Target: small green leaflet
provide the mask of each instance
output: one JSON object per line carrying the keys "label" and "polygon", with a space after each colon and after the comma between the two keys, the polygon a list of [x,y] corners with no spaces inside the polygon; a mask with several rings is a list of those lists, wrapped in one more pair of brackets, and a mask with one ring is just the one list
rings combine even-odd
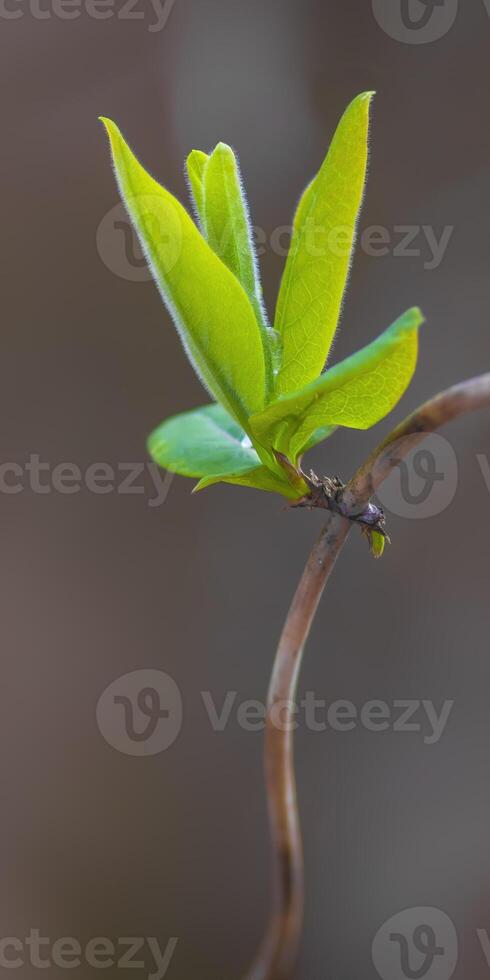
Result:
{"label": "small green leaflet", "polygon": [[255,313],[262,337],[266,370],[266,400],[271,393],[273,381],[273,361],[268,327],[262,301],[262,293],[253,243],[248,208],[236,158],[231,148],[223,143],[219,143],[205,163],[202,174],[203,229],[210,246],[223,261],[245,289]]}
{"label": "small green leaflet", "polygon": [[204,205],[206,236],[210,245],[242,284],[254,307],[258,320],[265,322],[262,304],[262,294],[252,242],[252,235],[247,206],[236,158],[231,148],[223,143],[219,143],[210,156],[203,173],[204,191]]}
{"label": "small green leaflet", "polygon": [[280,337],[269,327],[263,301],[257,259],[253,242],[247,202],[236,158],[231,148],[220,142],[210,156],[199,150],[193,150],[186,160],[186,168],[192,197],[202,233],[215,253],[222,259],[244,288],[253,307],[262,337],[266,379],[266,402],[272,393],[274,370],[280,357],[281,343]]}
{"label": "small green leaflet", "polygon": [[189,181],[191,193],[197,216],[202,230],[204,231],[205,218],[204,213],[204,196],[203,177],[204,169],[209,158],[204,152],[197,150],[193,150],[189,155],[186,162],[186,170]]}
{"label": "small green leaflet", "polygon": [[369,539],[371,555],[377,559],[381,558],[385,549],[386,537],[375,530],[371,530],[368,535]]}
{"label": "small green leaflet", "polygon": [[327,156],[319,172],[302,197],[294,220],[292,241],[279,293],[274,328],[282,335],[283,343],[282,365],[276,383],[276,390],[279,395],[297,390],[316,378],[323,370],[338,321],[349,268],[358,215],[362,200],[367,165],[369,114],[372,92],[357,96],[347,109],[339,124]]}
{"label": "small green leaflet", "polygon": [[110,139],[116,173],[122,197],[138,233],[162,296],[175,321],[187,352],[198,374],[217,400],[246,428],[248,415],[263,408],[265,396],[265,370],[262,340],[254,312],[244,290],[230,271],[209,246],[182,205],[143,169],[124,140],[117,127],[109,120],[103,120]]}
{"label": "small green leaflet", "polygon": [[286,396],[271,404],[261,413],[249,420],[256,438],[286,455],[294,462],[301,455],[315,431],[322,426],[338,425],[361,429],[369,428],[391,411],[406,389],[415,371],[418,346],[418,329],[424,319],[418,307],[407,312],[370,345],[338,364],[300,391]]}

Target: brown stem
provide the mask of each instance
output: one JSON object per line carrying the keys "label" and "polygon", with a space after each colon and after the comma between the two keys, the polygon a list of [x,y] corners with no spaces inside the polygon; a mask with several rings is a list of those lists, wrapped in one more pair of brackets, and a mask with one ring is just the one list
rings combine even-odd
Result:
{"label": "brown stem", "polygon": [[[327,522],[312,550],[289,610],[277,651],[268,695],[265,749],[265,767],[271,834],[274,853],[274,909],[267,934],[247,980],[290,980],[294,973],[302,931],[304,884],[302,845],[297,804],[293,754],[293,734],[297,683],[305,644],[324,588],[353,523],[336,513],[329,513]],[[405,420],[376,448],[347,485],[342,495],[343,509],[353,515],[360,513],[382,482],[412,448],[438,427],[467,412],[490,406],[490,373],[455,386],[428,401]]]}
{"label": "brown stem", "polygon": [[286,980],[293,973],[301,934],[303,915],[303,859],[293,760],[293,732],[297,683],[304,648],[323,590],[352,523],[336,514],[330,514],[309,557],[289,610],[279,643],[268,693],[265,750],[265,769],[271,831],[274,849],[275,905],[269,929],[248,980]]}

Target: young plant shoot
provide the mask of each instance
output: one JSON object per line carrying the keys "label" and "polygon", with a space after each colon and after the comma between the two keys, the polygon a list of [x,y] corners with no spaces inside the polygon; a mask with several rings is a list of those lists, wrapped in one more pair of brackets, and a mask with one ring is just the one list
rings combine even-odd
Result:
{"label": "young plant shoot", "polygon": [[[321,483],[303,470],[303,455],[340,426],[369,429],[394,408],[410,382],[416,366],[419,328],[424,318],[416,307],[407,311],[366,347],[332,367],[325,367],[339,321],[366,178],[371,91],[357,96],[344,113],[323,164],[301,197],[294,218],[291,244],[280,286],[272,328],[265,311],[246,198],[236,158],[231,148],[220,142],[209,155],[194,149],[186,165],[198,227],[177,199],[143,169],[114,123],[105,118],[119,190],[139,237],[164,302],[174,320],[191,363],[213,399],[212,403],[166,420],[148,438],[151,457],[166,470],[197,479],[196,491],[221,481],[274,492],[304,506],[335,505],[340,487]],[[379,511],[372,523],[365,522],[375,555],[382,552],[383,522]]]}
{"label": "young plant shoot", "polygon": [[[139,237],[164,303],[173,318],[191,363],[212,398],[209,404],[166,420],[148,437],[149,454],[165,469],[197,480],[195,491],[222,482],[278,493],[294,506],[323,508],[327,512],[325,525],[311,553],[291,605],[278,646],[267,702],[266,773],[275,876],[274,902],[269,929],[248,980],[292,980],[302,932],[304,878],[293,760],[294,707],[302,654],[322,592],[352,526],[357,523],[367,535],[373,555],[381,557],[386,539],[383,513],[371,500],[379,486],[405,455],[435,429],[459,415],[490,404],[490,373],[457,385],[425,403],[389,434],[344,487],[336,477],[319,477],[303,468],[304,455],[339,427],[369,429],[393,409],[409,385],[416,366],[421,312],[414,306],[365,347],[339,363],[326,366],[339,321],[365,185],[372,91],[355,97],[339,123],[326,158],[299,200],[273,321],[265,311],[248,210],[238,164],[231,148],[220,142],[209,155],[195,149],[187,159],[187,172],[196,219],[140,165],[114,123],[103,118],[109,136],[119,190]],[[281,705],[281,727],[275,723],[275,709]]]}

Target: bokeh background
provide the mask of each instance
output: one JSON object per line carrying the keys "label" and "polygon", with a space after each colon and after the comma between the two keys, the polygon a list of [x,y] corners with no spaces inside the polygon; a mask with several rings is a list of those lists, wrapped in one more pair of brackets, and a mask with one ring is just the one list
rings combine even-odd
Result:
{"label": "bokeh background", "polygon": [[[376,89],[370,176],[360,229],[381,225],[391,240],[385,255],[358,248],[334,356],[339,359],[370,340],[415,302],[427,314],[416,379],[391,418],[366,434],[342,431],[314,452],[311,465],[346,478],[391,425],[433,392],[489,367],[488,213],[489,191],[488,63],[490,20],[485,0],[443,7],[448,29],[428,41],[421,26],[396,37],[402,11],[396,0],[383,5],[353,0],[174,0],[157,30],[153,5],[54,7],[49,1],[9,0],[1,13],[3,243],[5,248],[0,368],[1,461],[21,468],[1,471],[2,803],[1,936],[23,940],[34,927],[54,940],[151,936],[179,940],[166,977],[237,978],[244,974],[261,936],[268,909],[269,844],[262,777],[262,735],[240,727],[235,709],[246,699],[264,700],[276,640],[304,560],[321,523],[318,515],[289,512],[272,496],[223,485],[193,498],[190,482],[175,477],[161,506],[149,506],[155,491],[148,469],[138,481],[143,493],[119,493],[121,463],[147,463],[145,436],[163,417],[206,402],[152,283],[144,279],[121,215],[111,217],[118,200],[99,114],[115,118],[147,167],[182,199],[187,195],[182,163],[189,150],[226,140],[239,152],[253,216],[265,239],[261,261],[266,301],[272,311],[284,262],[281,226],[287,226],[302,188],[318,167],[342,109],[359,90]],[[393,489],[392,548],[374,564],[360,535],[352,534],[331,581],[310,640],[300,687],[328,703],[347,698],[359,710],[372,699],[385,701],[394,712],[387,732],[312,730],[302,723],[297,733],[297,757],[308,888],[300,980],[377,978],[370,947],[382,923],[406,908],[436,907],[450,917],[459,938],[458,980],[488,976],[483,929],[490,929],[489,416],[480,412],[445,430],[438,470],[452,460],[442,499],[432,516],[419,518]],[[107,686],[130,671],[165,670],[181,690],[184,718],[179,736],[167,751],[138,758],[110,746],[97,725],[96,706]],[[69,461],[85,472],[94,462],[105,463],[117,472],[113,492],[55,492],[53,468]],[[395,700],[423,700],[453,708],[440,740],[430,745],[421,708],[416,731],[394,731]],[[401,225],[453,230],[443,256],[435,265],[422,229],[411,246],[418,254],[400,254]],[[213,731],[201,692],[221,708],[228,692],[237,693],[225,730]],[[44,464],[44,493],[31,486],[26,464],[36,453]],[[153,968],[148,958],[132,975],[146,978]],[[445,980],[447,974],[428,964],[428,979]],[[104,971],[109,978],[126,975],[116,964]],[[39,975],[26,958],[22,978]],[[86,964],[72,975],[91,976]]]}

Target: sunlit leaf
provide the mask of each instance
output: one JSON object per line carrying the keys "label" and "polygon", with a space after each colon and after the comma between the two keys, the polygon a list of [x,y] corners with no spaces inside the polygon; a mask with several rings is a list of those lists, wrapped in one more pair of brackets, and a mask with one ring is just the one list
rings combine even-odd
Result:
{"label": "sunlit leaf", "polygon": [[315,431],[322,426],[337,425],[361,429],[369,428],[391,411],[407,388],[416,366],[418,343],[418,329],[423,321],[421,311],[414,307],[402,316],[375,341],[331,369],[300,391],[280,398],[249,421],[257,438],[271,445],[294,461],[304,450]]}
{"label": "sunlit leaf", "polygon": [[114,123],[103,119],[110,139],[116,174],[122,196],[139,236],[162,296],[173,317],[189,356],[198,374],[217,400],[246,428],[248,415],[262,409],[265,397],[265,364],[260,330],[252,307],[244,290],[235,277],[209,246],[186,211],[175,198],[149,175],[138,162]]}
{"label": "sunlit leaf", "polygon": [[369,107],[373,93],[368,92],[359,96],[350,104],[340,122],[325,160],[319,172],[302,197],[295,218],[291,245],[279,293],[274,327],[283,337],[283,361],[276,383],[277,394],[285,394],[297,390],[317,377],[323,369],[338,322],[350,261],[359,209],[361,204],[366,172],[368,148]]}

